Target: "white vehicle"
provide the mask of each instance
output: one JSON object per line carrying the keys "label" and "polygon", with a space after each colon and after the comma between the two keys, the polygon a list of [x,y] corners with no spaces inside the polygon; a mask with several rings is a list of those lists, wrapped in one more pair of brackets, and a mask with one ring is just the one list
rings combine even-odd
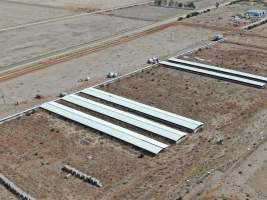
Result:
{"label": "white vehicle", "polygon": [[150,64],[155,64],[159,63],[159,58],[153,57],[149,59],[148,59],[147,63]]}

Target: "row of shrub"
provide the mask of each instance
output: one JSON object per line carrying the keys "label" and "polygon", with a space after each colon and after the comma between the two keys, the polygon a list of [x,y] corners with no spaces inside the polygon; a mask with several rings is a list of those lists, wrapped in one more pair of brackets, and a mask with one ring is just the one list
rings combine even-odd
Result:
{"label": "row of shrub", "polygon": [[[188,18],[196,16],[200,14],[210,12],[210,9],[207,9],[201,12],[196,11],[188,14],[184,17],[187,18]],[[179,21],[183,20],[185,18],[183,17],[179,17],[178,20]]]}
{"label": "row of shrub", "polygon": [[184,8],[188,8],[195,9],[196,7],[194,3],[193,2],[183,3],[173,0],[155,0],[154,3],[157,6],[166,6],[171,7]]}
{"label": "row of shrub", "polygon": [[250,1],[248,0],[235,0],[231,2],[230,1],[229,5],[237,4],[238,3],[246,1]]}
{"label": "row of shrub", "polygon": [[266,19],[259,22],[260,23],[255,23],[248,26],[247,27],[248,30],[252,29],[256,27],[264,24],[267,23],[267,17]]}

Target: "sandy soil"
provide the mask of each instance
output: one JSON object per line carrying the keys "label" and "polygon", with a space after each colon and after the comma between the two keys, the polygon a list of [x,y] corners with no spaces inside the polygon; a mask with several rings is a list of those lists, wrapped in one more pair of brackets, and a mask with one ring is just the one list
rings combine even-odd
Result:
{"label": "sandy soil", "polygon": [[[111,71],[119,72],[121,74],[130,72],[145,66],[147,59],[153,56],[159,56],[163,57],[175,55],[179,51],[185,48],[189,48],[208,39],[213,34],[208,30],[193,28],[183,28],[183,26],[175,26],[142,38],[107,49],[103,51],[91,54],[75,60],[60,64],[13,79],[6,81],[0,83],[0,104],[1,102],[0,111],[2,117],[7,115],[33,106],[49,99],[54,98],[61,92],[66,91],[76,91],[79,89],[105,80],[106,74]],[[34,96],[39,93],[43,96],[42,100],[33,100]],[[78,82],[78,80],[87,78],[85,77],[91,77],[90,81],[86,82]],[[15,102],[19,102],[19,106],[14,106]],[[197,34],[190,35],[193,30]]]}
{"label": "sandy soil", "polygon": [[71,11],[60,9],[52,8],[40,7],[36,6],[19,4],[6,1],[1,1],[0,4],[0,11],[1,15],[0,24],[0,28],[1,28],[18,25],[48,19],[58,17],[66,16],[70,15],[77,14],[79,13]]}

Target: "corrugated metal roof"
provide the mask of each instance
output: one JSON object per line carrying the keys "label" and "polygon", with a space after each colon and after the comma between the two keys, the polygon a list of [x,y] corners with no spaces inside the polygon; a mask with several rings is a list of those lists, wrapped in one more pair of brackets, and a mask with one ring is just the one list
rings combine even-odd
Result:
{"label": "corrugated metal roof", "polygon": [[165,65],[171,67],[181,70],[186,71],[193,72],[198,74],[202,74],[226,80],[228,80],[242,84],[260,88],[264,87],[266,84],[262,82],[252,80],[239,77],[225,74],[212,71],[203,69],[199,69],[194,67],[190,67],[188,66],[170,62],[164,61],[160,61],[159,64]]}
{"label": "corrugated metal roof", "polygon": [[57,114],[66,118],[67,118],[84,125],[100,131],[121,140],[136,146],[140,148],[148,151],[152,153],[157,154],[162,150],[167,147],[168,147],[168,145],[139,134],[129,130],[105,121],[89,115],[79,111],[63,105],[55,102],[49,102],[41,105],[40,107],[44,109]]}
{"label": "corrugated metal roof", "polygon": [[187,66],[193,67],[210,70],[213,71],[222,73],[227,74],[244,78],[253,80],[262,82],[267,83],[267,77],[260,76],[248,73],[238,71],[230,69],[223,68],[209,65],[195,62],[185,60],[174,58],[169,58],[168,61],[177,63],[182,64],[189,65]]}
{"label": "corrugated metal roof", "polygon": [[254,9],[246,11],[246,13],[254,13],[259,14],[264,13],[267,11],[265,10]]}
{"label": "corrugated metal roof", "polygon": [[116,104],[143,113],[154,117],[165,121],[173,123],[191,130],[195,132],[196,131],[202,126],[203,126],[203,123],[194,120],[181,116],[153,107],[144,104],[119,96],[93,88],[87,88],[89,89],[82,90],[83,93],[99,98]]}
{"label": "corrugated metal roof", "polygon": [[70,95],[63,98],[63,99],[69,102],[102,114],[110,117],[127,123],[143,129],[159,135],[174,141],[178,141],[179,140],[187,134],[164,125],[162,125],[153,121],[133,114],[114,108],[94,101],[75,95]]}

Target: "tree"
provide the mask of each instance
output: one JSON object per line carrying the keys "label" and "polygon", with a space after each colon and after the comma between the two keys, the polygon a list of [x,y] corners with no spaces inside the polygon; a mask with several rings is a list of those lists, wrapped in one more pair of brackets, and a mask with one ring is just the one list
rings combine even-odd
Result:
{"label": "tree", "polygon": [[183,3],[179,2],[177,2],[176,1],[175,6],[181,8],[183,7]]}
{"label": "tree", "polygon": [[163,0],[162,3],[163,6],[167,6],[168,5],[168,1],[167,0]]}
{"label": "tree", "polygon": [[190,8],[195,9],[196,7],[194,3],[195,2],[189,2],[186,6]]}
{"label": "tree", "polygon": [[161,4],[161,0],[155,0],[154,3],[156,6],[160,6]]}

